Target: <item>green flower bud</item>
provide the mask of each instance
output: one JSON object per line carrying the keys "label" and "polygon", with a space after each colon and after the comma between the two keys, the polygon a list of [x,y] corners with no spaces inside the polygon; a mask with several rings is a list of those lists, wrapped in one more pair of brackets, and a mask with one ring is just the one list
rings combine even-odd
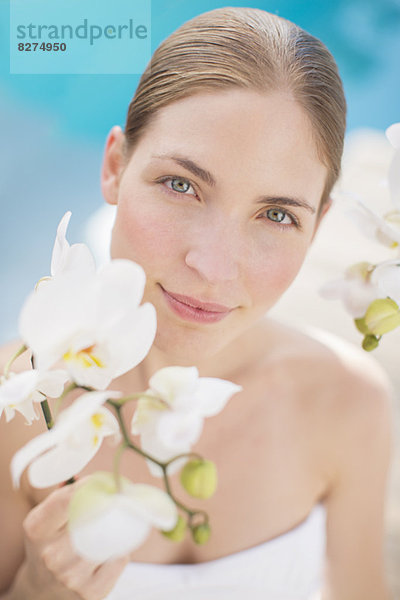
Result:
{"label": "green flower bud", "polygon": [[204,523],[194,527],[192,530],[192,536],[195,543],[200,545],[204,544],[208,541],[211,534],[211,530],[210,526],[206,523]]}
{"label": "green flower bud", "polygon": [[379,340],[376,336],[372,335],[366,335],[362,343],[362,348],[366,351],[371,351],[375,349],[379,344]]}
{"label": "green flower bud", "polygon": [[359,319],[354,319],[354,322],[359,332],[365,335],[367,335],[370,333],[368,328],[365,322],[365,319],[363,318],[357,318]]}
{"label": "green flower bud", "polygon": [[385,299],[377,299],[370,304],[366,312],[364,319],[366,326],[371,334],[376,336],[380,336],[391,331],[400,325],[400,313],[398,305],[390,297]]}
{"label": "green flower bud", "polygon": [[177,522],[174,528],[168,531],[162,530],[161,532],[164,536],[173,541],[179,542],[183,540],[185,536],[187,527],[187,523],[183,517],[179,515]]}
{"label": "green flower bud", "polygon": [[190,461],[182,468],[180,479],[182,485],[189,494],[197,498],[206,499],[212,496],[216,490],[217,482],[217,473],[215,465],[212,461],[199,459],[195,459]]}

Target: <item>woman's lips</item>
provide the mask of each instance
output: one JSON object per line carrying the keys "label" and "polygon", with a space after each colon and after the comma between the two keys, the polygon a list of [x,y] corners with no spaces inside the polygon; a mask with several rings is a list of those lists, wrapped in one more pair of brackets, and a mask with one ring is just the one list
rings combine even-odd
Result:
{"label": "woman's lips", "polygon": [[185,320],[197,322],[210,323],[218,322],[227,316],[232,310],[234,309],[220,304],[201,301],[191,297],[173,293],[166,290],[160,285],[163,295],[173,312]]}

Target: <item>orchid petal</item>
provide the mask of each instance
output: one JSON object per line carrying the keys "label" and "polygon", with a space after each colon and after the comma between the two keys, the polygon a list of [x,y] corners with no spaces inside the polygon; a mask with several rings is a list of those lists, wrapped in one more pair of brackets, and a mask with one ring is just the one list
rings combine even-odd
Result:
{"label": "orchid petal", "polygon": [[65,274],[49,282],[44,286],[39,286],[36,292],[32,292],[26,300],[22,308],[19,319],[19,328],[20,334],[26,345],[31,348],[35,358],[36,364],[39,370],[46,370],[63,357],[64,353],[68,351],[71,340],[76,333],[87,329],[91,313],[85,294],[85,290],[89,279],[76,274]]}
{"label": "orchid petal", "polygon": [[90,366],[87,366],[86,359],[80,360],[78,355],[77,359],[68,360],[67,365],[71,378],[74,382],[83,387],[90,387],[99,390],[105,390],[116,376],[114,372],[107,364],[107,359],[104,358],[105,353],[103,348],[99,348],[94,345],[92,354],[95,356],[94,360],[90,361]]}
{"label": "orchid petal", "polygon": [[155,525],[164,529],[171,529],[177,521],[177,512],[175,504],[166,493],[152,486],[141,484],[133,484],[125,478],[120,477],[120,489],[117,489],[114,478],[111,474],[101,472],[95,474],[84,484],[77,489],[71,501],[69,509],[69,529],[72,543],[77,553],[89,560],[101,562],[127,554],[139,546],[147,536],[150,530],[150,525]]}
{"label": "orchid petal", "polygon": [[203,419],[196,414],[185,414],[169,411],[161,416],[158,420],[156,429],[157,435],[165,446],[174,450],[189,447],[198,441],[203,428]]}
{"label": "orchid petal", "polygon": [[15,453],[11,461],[11,465],[10,466],[14,488],[19,488],[20,479],[23,472],[30,463],[44,452],[50,449],[57,443],[58,439],[57,433],[54,429],[32,439],[28,443]]}
{"label": "orchid petal", "polygon": [[355,281],[353,285],[348,285],[347,293],[343,298],[344,305],[350,315],[354,318],[359,318],[363,317],[370,303],[378,297],[379,293],[376,289],[371,286],[364,285],[361,283]]}
{"label": "orchid petal", "polygon": [[175,504],[168,494],[162,490],[150,485],[144,484],[133,484],[123,479],[122,492],[129,500],[129,507],[143,519],[147,520],[153,526],[166,530],[171,529],[175,526],[177,519],[177,512]]}
{"label": "orchid petal", "polygon": [[61,412],[53,429],[62,430],[62,437],[69,435],[70,431],[73,431],[77,423],[82,422],[89,418],[105,403],[107,399],[116,399],[121,397],[121,392],[107,390],[103,391],[94,391],[85,393],[78,397],[70,407]]}
{"label": "orchid petal", "polygon": [[195,390],[198,380],[198,371],[196,367],[188,367],[172,366],[160,369],[150,378],[149,385],[155,395],[160,397],[170,403],[174,402],[179,395],[184,393],[186,395]]}
{"label": "orchid petal", "polygon": [[372,301],[378,298],[380,292],[377,286],[372,280],[370,276],[373,271],[374,266],[367,262],[360,262],[349,267],[346,271],[344,277],[340,280],[336,280],[326,283],[320,290],[320,294],[327,299],[341,299],[344,304],[347,311],[355,318],[360,318],[364,316],[365,312]]}
{"label": "orchid petal", "polygon": [[79,448],[74,448],[65,443],[59,444],[35,459],[30,465],[28,471],[28,477],[32,486],[36,488],[45,488],[53,486],[66,481],[81,471],[90,461],[97,452],[101,444],[102,438],[98,438],[95,443],[90,446],[82,444]]}
{"label": "orchid petal", "polygon": [[364,206],[359,204],[359,207],[346,210],[346,215],[358,228],[365,235],[370,238],[374,238],[376,231],[377,227],[382,223],[382,219],[377,215]]}
{"label": "orchid petal", "polygon": [[149,303],[145,303],[137,308],[134,312],[127,313],[123,318],[116,322],[111,330],[106,332],[107,338],[108,351],[112,359],[111,365],[113,372],[113,378],[120,376],[136,366],[143,360],[149,351],[154,341],[157,326],[155,309],[153,305]]}
{"label": "orchid petal", "polygon": [[26,400],[33,392],[36,389],[39,378],[39,371],[31,369],[31,370],[16,374],[12,374],[10,378],[3,381],[0,386],[0,409],[11,404],[17,404]]}
{"label": "orchid petal", "polygon": [[393,147],[397,149],[400,149],[400,122],[393,124],[386,129],[385,134],[387,138]]}
{"label": "orchid petal", "polygon": [[44,395],[53,398],[57,398],[62,394],[65,384],[69,378],[67,371],[59,369],[57,370],[49,371],[44,373],[40,372],[37,387]]}
{"label": "orchid petal", "polygon": [[242,387],[235,384],[229,381],[217,378],[213,378],[201,377],[198,382],[198,389],[196,393],[197,404],[196,409],[202,416],[207,417],[213,416],[221,412],[230,398],[235,394],[241,391]]}
{"label": "orchid petal", "polygon": [[371,278],[377,286],[382,297],[387,297],[391,298],[400,304],[400,263],[398,260],[392,263],[384,263],[376,267]]}
{"label": "orchid petal", "polygon": [[60,266],[60,269],[56,271],[56,276],[70,272],[76,273],[76,272],[80,271],[84,274],[94,274],[96,270],[95,260],[89,248],[84,243],[77,243],[69,247],[68,252],[65,256],[63,262]]}
{"label": "orchid petal", "polygon": [[71,542],[76,552],[87,560],[100,563],[129,553],[141,545],[150,533],[150,525],[128,510],[124,503],[116,501],[97,519],[69,526]]}
{"label": "orchid petal", "polygon": [[102,267],[99,271],[93,291],[97,301],[94,308],[99,314],[101,318],[104,318],[104,314],[115,314],[115,311],[121,310],[125,313],[127,309],[137,308],[142,300],[146,278],[143,268],[138,264],[133,261],[126,259],[114,259]]}
{"label": "orchid petal", "polygon": [[51,264],[51,275],[54,277],[69,271],[80,271],[84,273],[93,273],[95,270],[95,261],[88,247],[84,244],[75,244],[71,246],[66,239],[66,233],[72,212],[68,211],[63,217],[58,225],[55,243],[53,249]]}
{"label": "orchid petal", "polygon": [[86,423],[75,429],[72,435],[74,439],[68,438],[44,454],[38,457],[29,467],[29,479],[32,485],[37,488],[49,487],[69,479],[84,468],[98,451],[104,437],[112,435],[119,437],[119,428],[118,421],[111,412],[103,407],[98,407],[92,417],[90,426]]}
{"label": "orchid petal", "polygon": [[47,373],[41,373],[35,369],[16,374],[12,373],[9,379],[2,378],[2,382],[0,386],[0,417],[4,409],[7,422],[11,420],[15,415],[16,410],[24,416],[28,425],[31,425],[33,420],[37,420],[39,416],[34,406],[34,402],[39,402],[43,401],[44,397],[36,391],[40,387],[42,382],[48,383],[50,381],[53,390],[55,380],[58,393],[57,395],[61,394],[65,380],[69,378],[64,372],[58,371],[54,377],[51,372]]}
{"label": "orchid petal", "polygon": [[31,425],[34,420],[38,420],[40,417],[39,413],[38,413],[32,400],[29,399],[11,407],[5,407],[6,422],[9,422],[14,416],[16,411],[23,415],[25,419],[27,425]]}
{"label": "orchid petal", "polygon": [[137,305],[143,293],[145,275],[142,268],[131,261],[119,259],[107,264],[98,275],[79,272],[63,273],[29,296],[24,305],[20,315],[19,326],[21,338],[32,349],[38,369],[45,370],[61,359],[65,359],[68,372],[76,383],[101,390],[107,388],[113,379],[126,372],[143,360],[153,343],[156,331],[156,312],[151,304]]}
{"label": "orchid petal", "polygon": [[[144,397],[138,399],[137,406],[131,422],[131,433],[134,435],[138,435],[146,432],[147,431],[153,431],[157,420],[161,415],[161,413],[167,410],[172,410],[165,404],[160,401],[161,400]],[[153,394],[152,390],[147,390],[146,394]]]}
{"label": "orchid petal", "polygon": [[[18,487],[21,476],[26,467],[35,460],[42,454],[55,446],[64,444],[72,434],[79,429],[79,425],[88,420],[100,407],[105,402],[107,398],[117,398],[122,395],[118,392],[108,391],[102,392],[90,392],[82,395],[68,408],[61,412],[54,427],[50,430],[29,441],[26,445],[16,452],[11,462],[11,470],[14,486]],[[85,453],[84,439],[81,442],[81,450],[86,457],[89,453]],[[42,476],[33,469],[32,472],[38,479]],[[71,460],[76,464],[73,453]],[[60,482],[64,480],[61,476]]]}
{"label": "orchid petal", "polygon": [[388,175],[388,180],[391,196],[392,203],[395,205],[398,210],[400,210],[400,151],[396,151],[395,155],[390,165]]}
{"label": "orchid petal", "polygon": [[70,246],[66,239],[66,231],[72,214],[71,211],[67,211],[62,218],[58,226],[56,235],[56,239],[54,244],[51,262],[51,275],[54,276],[61,267],[66,253]]}
{"label": "orchid petal", "polygon": [[[166,462],[178,455],[190,452],[190,445],[184,444],[172,448],[165,445],[154,430],[142,434],[141,439],[141,448],[147,453],[160,462]],[[188,459],[186,457],[173,461],[168,467],[168,473],[173,474],[186,463]],[[150,473],[156,477],[163,477],[163,472],[161,467],[152,461],[146,460]]]}
{"label": "orchid petal", "polygon": [[156,332],[156,313],[153,305],[147,303],[127,313],[119,320],[113,323],[109,330],[98,328],[99,343],[92,346],[96,364],[92,364],[89,368],[79,360],[69,362],[68,366],[72,379],[80,385],[91,387],[101,390],[105,389],[113,379],[130,370],[140,363],[147,354],[154,340]]}
{"label": "orchid petal", "polygon": [[366,206],[362,202],[358,202],[359,208],[347,211],[348,216],[360,230],[365,235],[370,238],[374,238],[379,242],[389,247],[393,247],[393,241],[400,245],[400,231],[388,223],[381,217],[372,211]]}
{"label": "orchid petal", "polygon": [[[160,399],[159,401],[144,397],[139,399],[138,406],[131,423],[131,430],[133,434],[141,434],[141,443],[143,450],[161,462],[166,462],[178,454],[187,453],[192,445],[196,443],[201,435],[204,417],[213,416],[220,412],[233,394],[239,392],[242,388],[228,381],[216,378],[200,378],[196,367],[182,367],[174,366],[161,369],[152,376],[149,382],[150,388],[146,393]],[[162,476],[162,469],[148,459],[148,465],[152,474],[156,476]],[[176,461],[168,467],[172,473],[179,467],[180,463]],[[164,408],[162,401],[167,403]]]}

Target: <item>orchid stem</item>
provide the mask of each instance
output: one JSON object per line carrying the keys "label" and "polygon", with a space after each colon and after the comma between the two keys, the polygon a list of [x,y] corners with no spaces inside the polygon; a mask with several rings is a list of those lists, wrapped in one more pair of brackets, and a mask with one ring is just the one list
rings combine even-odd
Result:
{"label": "orchid stem", "polygon": [[49,430],[54,426],[54,422],[50,408],[47,399],[45,399],[40,403],[45,420],[48,431]]}
{"label": "orchid stem", "polygon": [[209,518],[207,513],[202,510],[192,510],[187,507],[176,498],[172,492],[168,478],[167,472],[167,465],[162,466],[165,489],[167,493],[176,505],[178,507],[183,511],[186,512],[189,518],[189,524],[190,526],[195,515],[202,514],[204,517],[204,522],[208,523]]}
{"label": "orchid stem", "polygon": [[[48,401],[47,398],[40,403],[41,405],[42,410],[46,423],[47,429],[50,430],[54,426],[54,422]],[[69,485],[75,483],[76,480],[75,477],[71,477],[71,478],[66,481],[65,481],[63,485]]]}
{"label": "orchid stem", "polygon": [[164,463],[157,460],[143,451],[137,446],[131,442],[123,419],[121,413],[121,408],[116,402],[111,400],[107,400],[107,403],[111,405],[115,409],[117,417],[120,427],[121,431],[126,447],[130,448],[141,455],[145,458],[155,463],[162,468]]}
{"label": "orchid stem", "polygon": [[169,465],[170,464],[176,460],[181,458],[186,457],[192,456],[197,458],[200,460],[204,460],[202,456],[194,452],[190,452],[188,453],[184,453],[176,456],[171,459],[165,463],[164,462],[165,467],[168,467]]}
{"label": "orchid stem", "polygon": [[6,364],[3,373],[5,378],[8,378],[9,372],[12,365],[15,360],[29,348],[25,345],[22,345],[12,356]]}
{"label": "orchid stem", "polygon": [[117,490],[120,491],[121,487],[121,483],[120,464],[122,456],[123,453],[126,448],[126,444],[124,440],[120,445],[116,451],[114,456],[113,465],[113,473],[116,486]]}
{"label": "orchid stem", "polygon": [[160,403],[164,407],[168,408],[168,405],[166,401],[156,396],[149,394],[145,392],[141,392],[135,393],[122,398],[120,398],[114,401],[114,404],[121,407],[125,404],[131,401],[140,399],[144,398],[152,401]]}
{"label": "orchid stem", "polygon": [[119,473],[116,474],[115,465],[119,466],[120,458],[124,449],[129,448],[142,456],[156,464],[162,469],[165,488],[167,493],[176,505],[178,507],[183,511],[187,513],[189,520],[189,524],[191,524],[194,517],[199,514],[203,515],[205,523],[208,523],[209,518],[207,513],[202,510],[192,510],[187,507],[176,498],[172,492],[168,477],[167,470],[169,464],[178,459],[187,456],[194,456],[201,459],[203,458],[199,454],[191,452],[179,455],[166,462],[159,461],[142,450],[131,441],[126,428],[121,412],[121,407],[118,402],[108,399],[107,403],[113,407],[117,416],[123,438],[123,442],[118,450],[114,463],[114,475],[118,488],[119,486]]}

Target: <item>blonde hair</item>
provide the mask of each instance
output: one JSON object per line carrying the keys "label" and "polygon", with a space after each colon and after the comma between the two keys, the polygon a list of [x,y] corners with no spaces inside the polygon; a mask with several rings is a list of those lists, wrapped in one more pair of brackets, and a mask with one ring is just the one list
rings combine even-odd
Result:
{"label": "blonde hair", "polygon": [[165,40],[155,51],[150,62],[140,80],[135,94],[129,106],[126,122],[124,154],[127,160],[152,119],[160,109],[177,100],[200,92],[237,87],[264,92],[281,91],[289,92],[305,111],[311,123],[318,156],[328,170],[327,181],[321,198],[320,211],[328,198],[334,184],[339,176],[346,120],[346,104],[342,84],[335,61],[329,51],[322,42],[291,22],[260,9],[241,7],[227,7],[215,9],[199,15],[183,24]]}

